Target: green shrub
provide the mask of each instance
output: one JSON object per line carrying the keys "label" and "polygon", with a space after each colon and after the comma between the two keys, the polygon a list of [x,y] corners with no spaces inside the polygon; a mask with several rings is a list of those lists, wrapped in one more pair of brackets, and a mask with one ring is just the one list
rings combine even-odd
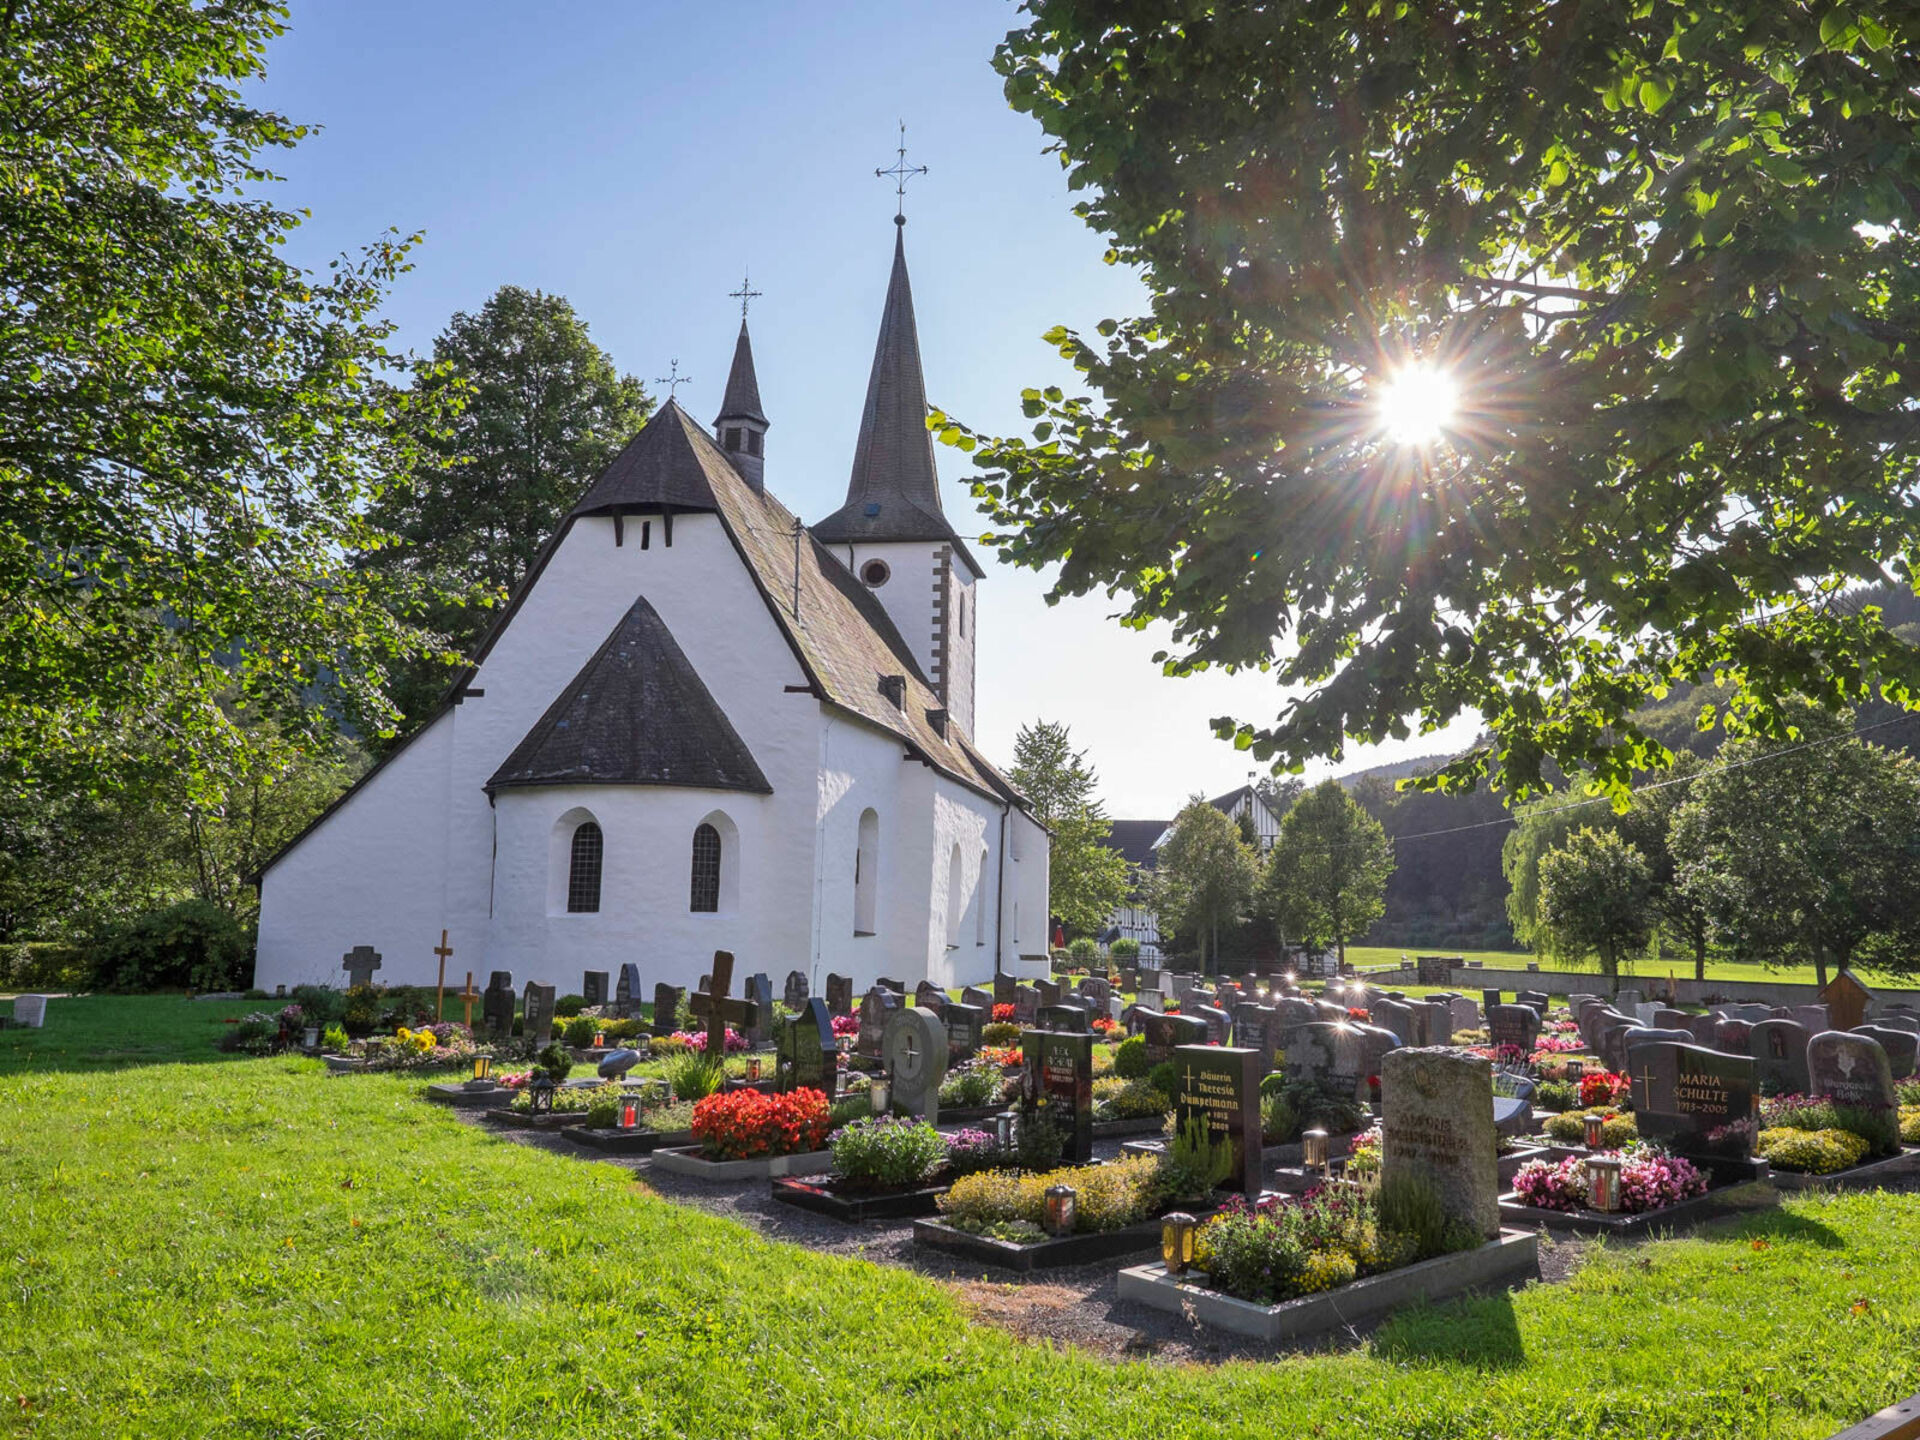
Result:
{"label": "green shrub", "polygon": [[[1586,1110],[1580,1109],[1550,1116],[1542,1127],[1549,1137],[1563,1144],[1584,1144]],[[1630,1114],[1609,1115],[1602,1128],[1602,1149],[1622,1148],[1638,1139],[1637,1125]]]}
{"label": "green shrub", "polygon": [[208,901],[193,899],[136,916],[97,944],[89,955],[95,988],[126,993],[181,987],[202,992],[240,989],[251,980],[251,936],[230,914]]}
{"label": "green shrub", "polygon": [[1781,1170],[1818,1175],[1830,1174],[1856,1166],[1868,1156],[1870,1145],[1865,1138],[1843,1129],[1806,1130],[1786,1127],[1761,1130],[1755,1152],[1771,1165]]}
{"label": "green shrub", "polygon": [[922,1183],[946,1161],[947,1142],[930,1123],[898,1117],[859,1119],[835,1131],[830,1141],[834,1173],[856,1186],[866,1188],[900,1188]]}
{"label": "green shrub", "polygon": [[1177,1071],[1171,1059],[1154,1064],[1148,1071],[1147,1078],[1154,1087],[1170,1095],[1176,1094],[1178,1086]]}
{"label": "green shrub", "polygon": [[1067,946],[1067,954],[1070,961],[1076,965],[1090,966],[1098,959],[1099,951],[1097,942],[1090,937],[1077,937]]}
{"label": "green shrub", "polygon": [[577,1048],[590,1047],[598,1029],[597,1023],[593,1018],[577,1015],[568,1020],[562,1031],[562,1037],[566,1045]]}
{"label": "green shrub", "polygon": [[622,1095],[612,1087],[608,1087],[603,1093],[597,1093],[585,1112],[585,1126],[594,1129],[610,1129],[615,1127]]}
{"label": "green shrub", "polygon": [[1132,963],[1137,960],[1140,954],[1140,942],[1131,938],[1122,938],[1114,941],[1109,948],[1110,957],[1116,961]]}
{"label": "green shrub", "polygon": [[833,1102],[830,1108],[830,1120],[835,1129],[872,1114],[872,1110],[869,1095],[863,1091],[845,1095]]}
{"label": "green shrub", "polygon": [[1124,1080],[1117,1075],[1095,1082],[1096,1118],[1113,1120],[1140,1119],[1162,1116],[1173,1107],[1169,1096],[1144,1079]]}
{"label": "green shrub", "polygon": [[[958,1178],[937,1203],[945,1219],[957,1228],[976,1234],[994,1233],[995,1227],[1016,1224],[1039,1228],[1044,1214],[1046,1189],[1057,1184],[1071,1185],[1076,1191],[1076,1233],[1095,1233],[1119,1229],[1150,1217],[1162,1204],[1157,1157],[1129,1154],[1107,1165],[1063,1168],[1031,1175],[998,1169]],[[1039,1238],[1026,1232],[1022,1238]]]}
{"label": "green shrub", "polygon": [[561,996],[555,1003],[554,1015],[559,1018],[570,1019],[579,1015],[586,1006],[585,997],[575,994]]}
{"label": "green shrub", "polygon": [[344,1019],[346,1008],[346,997],[342,991],[328,986],[305,984],[294,987],[289,996],[290,1002],[299,1006],[305,1023],[326,1026],[337,1024]]}
{"label": "green shrub", "polygon": [[1567,1081],[1551,1081],[1540,1084],[1535,1093],[1534,1102],[1538,1108],[1555,1112],[1565,1112],[1580,1105],[1579,1086]]}
{"label": "green shrub", "polygon": [[351,986],[342,997],[342,1023],[349,1033],[355,1035],[366,1035],[376,1027],[383,1015],[383,1005],[378,988],[370,984]]}
{"label": "green shrub", "polygon": [[1379,1227],[1384,1230],[1413,1237],[1416,1257],[1422,1259],[1449,1252],[1477,1247],[1482,1239],[1469,1225],[1448,1213],[1436,1187],[1423,1176],[1401,1172],[1384,1174],[1377,1191],[1376,1206]]}
{"label": "green shrub", "polygon": [[1262,1096],[1262,1135],[1265,1142],[1271,1144],[1289,1143],[1304,1131],[1292,1101],[1284,1086],[1280,1086]]}
{"label": "green shrub", "polygon": [[671,1035],[652,1037],[650,1044],[650,1053],[657,1058],[666,1058],[692,1052],[692,1047],[688,1042]]}
{"label": "green shrub", "polygon": [[217,1048],[223,1051],[259,1054],[270,1053],[279,1030],[277,1017],[261,1013],[253,1013],[244,1017],[237,1023],[226,1027],[216,1042]]}
{"label": "green shrub", "polygon": [[631,1042],[642,1030],[638,1021],[627,1018],[604,1018],[598,1022],[598,1028],[610,1045]]}
{"label": "green shrub", "polygon": [[1906,1144],[1920,1146],[1920,1103],[1901,1105],[1898,1112],[1900,1138]]}
{"label": "green shrub", "polygon": [[1122,1040],[1114,1051],[1114,1072],[1123,1079],[1132,1080],[1146,1079],[1153,1068],[1147,1053],[1147,1043],[1144,1036],[1136,1035]]}
{"label": "green shrub", "polygon": [[557,1084],[563,1082],[572,1070],[574,1062],[570,1054],[559,1044],[550,1044],[536,1056],[536,1067]]}
{"label": "green shrub", "polygon": [[335,1053],[345,1053],[350,1042],[346,1031],[338,1023],[326,1025],[322,1038],[322,1047],[324,1051]]}
{"label": "green shrub", "polygon": [[1057,1164],[1065,1148],[1066,1136],[1044,1111],[1022,1105],[1015,1128],[1013,1159],[1019,1168],[1026,1171],[1042,1171]]}
{"label": "green shrub", "polygon": [[982,1027],[982,1044],[990,1046],[1001,1047],[1019,1043],[1021,1036],[1021,1030],[1018,1024],[1011,1022],[991,1022]]}
{"label": "green shrub", "polygon": [[1920,1105],[1920,1077],[1895,1082],[1896,1104],[1903,1109]]}
{"label": "green shrub", "polygon": [[1370,1118],[1367,1109],[1351,1095],[1337,1092],[1310,1081],[1291,1081],[1271,1076],[1263,1084],[1263,1135],[1271,1143],[1291,1143],[1308,1129],[1322,1129],[1330,1134],[1348,1134],[1363,1128]]}
{"label": "green shrub", "polygon": [[1233,1151],[1231,1138],[1224,1134],[1215,1140],[1204,1116],[1191,1115],[1184,1127],[1173,1135],[1162,1166],[1162,1183],[1168,1195],[1183,1201],[1201,1201],[1207,1198],[1232,1169]]}
{"label": "green shrub", "polygon": [[711,1061],[701,1052],[684,1050],[669,1058],[663,1072],[675,1097],[683,1101],[695,1101],[720,1091],[725,1079],[724,1061]]}
{"label": "green shrub", "polygon": [[57,943],[38,943],[18,942],[0,946],[0,989],[18,992],[42,990],[76,991],[87,988],[93,982],[86,952],[80,947]]}
{"label": "green shrub", "polygon": [[970,1062],[949,1072],[941,1084],[939,1098],[941,1105],[956,1108],[982,1107],[996,1103],[1004,1082],[999,1067]]}

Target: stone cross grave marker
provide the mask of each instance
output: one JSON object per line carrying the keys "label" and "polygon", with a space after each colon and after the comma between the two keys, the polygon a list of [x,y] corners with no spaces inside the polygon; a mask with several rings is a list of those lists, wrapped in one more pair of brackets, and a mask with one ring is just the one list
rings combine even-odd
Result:
{"label": "stone cross grave marker", "polygon": [[490,982],[484,997],[483,1014],[490,1038],[496,1041],[504,1041],[511,1036],[516,998],[513,989],[511,971],[496,971],[490,973]]}
{"label": "stone cross grave marker", "polygon": [[1446,1213],[1489,1240],[1499,1235],[1497,1146],[1489,1061],[1435,1048],[1399,1048],[1382,1059],[1381,1080],[1382,1179],[1386,1182],[1403,1173],[1418,1176],[1432,1187]]}
{"label": "stone cross grave marker", "polygon": [[372,984],[374,972],[382,968],[383,962],[381,954],[368,945],[360,944],[344,955],[342,967],[348,974],[350,987]]}
{"label": "stone cross grave marker", "polygon": [[851,977],[831,973],[827,975],[826,988],[826,999],[831,1014],[836,1016],[849,1015],[853,1012],[853,983]]}
{"label": "stone cross grave marker", "polygon": [[836,1092],[838,1056],[836,1041],[832,1031],[832,1015],[823,999],[813,997],[804,1000],[797,1014],[782,1022],[777,1031],[775,1089],[782,1092],[804,1089],[818,1090],[831,1101]]}
{"label": "stone cross grave marker", "polygon": [[709,1060],[720,1061],[725,1057],[725,1033],[730,1024],[744,1034],[759,1023],[760,1008],[752,999],[734,999],[730,995],[735,958],[732,952],[721,950],[714,953],[710,990],[696,993],[691,1000],[692,1012],[704,1023],[706,1040],[704,1051]]}
{"label": "stone cross grave marker", "polygon": [[1082,1165],[1092,1158],[1092,1034],[1084,1032],[1029,1031],[1022,1034],[1023,1084],[1026,1101],[1040,1109],[1063,1132],[1066,1142],[1062,1160]]}
{"label": "stone cross grave marker", "polygon": [[523,1036],[536,1052],[543,1049],[552,1042],[555,999],[555,986],[529,982],[524,991],[524,1013]]}
{"label": "stone cross grave marker", "polygon": [[911,1115],[937,1125],[940,1086],[947,1070],[948,1044],[944,1025],[932,1010],[918,1006],[900,1006],[888,1015],[882,1040],[883,1058],[889,1079],[890,1112]]}
{"label": "stone cross grave marker", "polygon": [[1244,1047],[1210,1046],[1180,1046],[1175,1053],[1176,1078],[1175,1131],[1183,1134],[1190,1122],[1199,1119],[1216,1144],[1224,1136],[1232,1146],[1232,1167],[1221,1185],[1254,1199],[1262,1189],[1262,1144],[1260,1103],[1261,1059],[1258,1052]]}
{"label": "stone cross grave marker", "polygon": [[654,1036],[659,1037],[673,1034],[678,1029],[678,1019],[685,997],[685,988],[660,982],[654,987],[653,1012],[651,1029]]}
{"label": "stone cross grave marker", "polygon": [[583,985],[581,993],[586,1008],[600,1008],[605,1006],[608,1000],[610,976],[608,972],[591,970],[583,972]]}

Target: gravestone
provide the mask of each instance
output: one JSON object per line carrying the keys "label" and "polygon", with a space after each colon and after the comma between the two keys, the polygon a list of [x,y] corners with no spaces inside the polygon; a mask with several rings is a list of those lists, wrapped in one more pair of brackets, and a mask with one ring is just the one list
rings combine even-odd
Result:
{"label": "gravestone", "polygon": [[632,963],[623,963],[618,973],[614,996],[614,1013],[621,1018],[635,1018],[641,1002],[642,986],[637,965]]}
{"label": "gravestone", "polygon": [[1142,1023],[1142,1032],[1146,1040],[1147,1059],[1153,1064],[1172,1059],[1177,1047],[1203,1044],[1207,1037],[1207,1028],[1204,1021],[1192,1016],[1154,1012],[1136,1012]]}
{"label": "gravestone", "polygon": [[1016,979],[1011,975],[996,973],[993,986],[994,1004],[1015,1004]]}
{"label": "gravestone", "polygon": [[1884,1048],[1873,1037],[1833,1029],[1812,1036],[1807,1049],[1811,1092],[1841,1104],[1881,1111],[1895,1108],[1897,1098],[1890,1064]]}
{"label": "gravestone", "polygon": [[1139,979],[1140,973],[1137,967],[1131,966],[1121,966],[1120,971],[1120,986],[1123,991],[1134,994],[1139,988]]}
{"label": "gravestone", "polygon": [[1453,996],[1447,1000],[1450,1010],[1451,1030],[1462,1030],[1480,1028],[1482,1016],[1479,1007],[1472,999],[1464,996]]}
{"label": "gravestone", "polygon": [[1350,1018],[1348,1007],[1322,999],[1312,1001],[1317,1016],[1323,1023],[1346,1023]]}
{"label": "gravestone", "polygon": [[1869,1023],[1886,1028],[1904,1030],[1920,1036],[1920,1016],[1903,1009],[1888,1008],[1880,1011],[1871,1017]]}
{"label": "gravestone", "polygon": [[523,1037],[536,1053],[552,1043],[555,997],[555,986],[529,982],[524,990],[523,1017]]}
{"label": "gravestone", "polygon": [[1916,1054],[1920,1049],[1920,1036],[1906,1030],[1870,1023],[1856,1027],[1851,1033],[1869,1037],[1877,1041],[1887,1055],[1892,1076],[1897,1082],[1911,1077],[1915,1071]]}
{"label": "gravestone", "polygon": [[944,990],[930,981],[922,981],[916,986],[915,997],[915,1005],[932,1010],[942,1017],[949,1002]]}
{"label": "gravestone", "polygon": [[853,1010],[853,984],[851,977],[829,973],[826,984],[826,998],[830,1013],[835,1016],[850,1015]]}
{"label": "gravestone", "polygon": [[855,1048],[857,1054],[870,1059],[882,1059],[885,1030],[892,1013],[900,1007],[900,998],[887,988],[876,984],[866,993],[861,1002]]}
{"label": "gravestone", "polygon": [[1629,1013],[1645,999],[1643,993],[1638,988],[1629,987],[1616,990],[1613,1002],[1614,1008],[1622,1013]]}
{"label": "gravestone", "polygon": [[1387,1185],[1400,1175],[1416,1176],[1432,1188],[1446,1213],[1489,1240],[1499,1237],[1497,1142],[1489,1061],[1437,1048],[1400,1048],[1384,1056],[1381,1073],[1381,1179]]}
{"label": "gravestone", "polygon": [[1180,1046],[1176,1051],[1175,1134],[1183,1133],[1191,1121],[1200,1120],[1216,1144],[1224,1136],[1232,1146],[1234,1164],[1220,1186],[1255,1199],[1262,1190],[1262,1148],[1260,1086],[1263,1073],[1259,1054],[1251,1049],[1222,1046]]}
{"label": "gravestone", "polygon": [[1695,1015],[1689,1014],[1682,1027],[1690,1030],[1694,1037],[1694,1043],[1712,1049],[1721,1022],[1717,1015],[1709,1012],[1704,1014]]}
{"label": "gravestone", "polygon": [[1013,1002],[1015,1009],[1014,1023],[1024,1027],[1030,1027],[1036,1022],[1040,1004],[1040,992],[1033,986],[1022,984],[1015,986]]}
{"label": "gravestone", "polygon": [[1113,993],[1111,984],[1105,978],[1089,976],[1082,979],[1077,987],[1077,997],[1090,1001],[1100,1011],[1104,1012]]}
{"label": "gravestone", "polygon": [[610,1051],[600,1059],[596,1067],[597,1074],[602,1080],[618,1080],[644,1059],[638,1050],[620,1046]]}
{"label": "gravestone", "polygon": [[1790,1019],[1769,1019],[1751,1027],[1748,1037],[1750,1055],[1756,1065],[1756,1081],[1763,1096],[1808,1093],[1810,1082],[1807,1053],[1811,1035],[1804,1026]]}
{"label": "gravestone", "polygon": [[1481,1006],[1484,1016],[1490,1017],[1493,1011],[1503,1003],[1503,991],[1496,989],[1483,989],[1481,993]]}
{"label": "gravestone", "polygon": [[798,1012],[805,1009],[809,994],[808,980],[805,973],[796,969],[790,971],[784,983],[782,1001],[785,1008],[790,1011]]}
{"label": "gravestone", "polygon": [[1399,1047],[1400,1043],[1395,1034],[1380,1027],[1361,1023],[1352,1027],[1357,1037],[1359,1061],[1362,1067],[1360,1086],[1356,1092],[1357,1098],[1367,1101],[1370,1097],[1370,1082],[1380,1076],[1382,1063],[1386,1054]]}
{"label": "gravestone", "polygon": [[891,991],[904,1002],[906,993],[904,983],[898,980],[883,976],[876,979],[875,984]]}
{"label": "gravestone", "polygon": [[1430,998],[1426,1003],[1425,1043],[1430,1046],[1450,1045],[1452,1041],[1453,1013],[1451,1002],[1444,998]]}
{"label": "gravestone", "polygon": [[1237,1047],[1254,1050],[1260,1055],[1263,1075],[1273,1069],[1275,1052],[1278,1047],[1279,1025],[1279,1013],[1278,1007],[1243,1001],[1234,1012],[1233,1044]]}
{"label": "gravestone", "polygon": [[1541,1028],[1541,1016],[1539,1011],[1528,1005],[1516,1004],[1494,1006],[1488,1013],[1487,1024],[1493,1046],[1514,1046],[1530,1055]]}
{"label": "gravestone", "polygon": [[1049,979],[1041,979],[1034,982],[1040,1007],[1057,1005],[1065,992],[1065,987]]}
{"label": "gravestone", "polygon": [[585,1008],[602,1008],[607,1004],[610,977],[608,972],[588,970],[583,973],[582,996]]}
{"label": "gravestone", "polygon": [[1364,1065],[1358,1027],[1350,1023],[1332,1023],[1321,1021],[1303,1026],[1292,1032],[1285,1048],[1284,1072],[1288,1083],[1312,1083],[1338,1095],[1359,1095],[1365,1088],[1369,1072]]}
{"label": "gravestone", "polygon": [[1411,1044],[1414,1040],[1414,1021],[1412,1007],[1397,1001],[1383,998],[1374,1002],[1369,1008],[1371,1023],[1394,1034],[1401,1044]]}
{"label": "gravestone", "polygon": [[678,1018],[685,999],[685,988],[661,982],[654,987],[652,1032],[655,1037],[671,1035],[678,1029]]}
{"label": "gravestone", "polygon": [[342,968],[347,972],[350,988],[372,984],[374,972],[382,968],[382,956],[369,945],[360,944],[343,956]]}
{"label": "gravestone", "polygon": [[43,1028],[48,997],[44,995],[34,994],[22,994],[15,997],[13,1020],[16,1025],[28,1028]]}
{"label": "gravestone", "polygon": [[1874,999],[1873,992],[1856,978],[1851,971],[1841,971],[1820,993],[1820,999],[1828,1007],[1832,1029],[1850,1031],[1865,1021]]}
{"label": "gravestone", "polygon": [[1706,1163],[1750,1160],[1757,1131],[1758,1099],[1755,1062],[1748,1056],[1732,1056],[1694,1045],[1664,1042],[1630,1046],[1627,1058],[1635,1120],[1641,1138],[1662,1143],[1679,1156]]}
{"label": "gravestone", "polygon": [[961,1003],[949,1003],[942,1016],[948,1035],[950,1060],[962,1060],[970,1058],[980,1050],[983,1042],[982,1033],[990,1011],[987,1007]]}
{"label": "gravestone", "polygon": [[744,987],[745,999],[753,1008],[751,1013],[743,1013],[742,1032],[750,1047],[759,1048],[767,1044],[770,1037],[773,1012],[773,995],[770,977],[763,972],[756,972],[748,977]]}
{"label": "gravestone", "polygon": [[1081,1006],[1064,1002],[1040,1007],[1034,1022],[1034,1028],[1041,1031],[1075,1033],[1089,1031],[1089,1015]]}
{"label": "gravestone", "polygon": [[1790,1006],[1790,1017],[1804,1026],[1813,1034],[1833,1028],[1828,1008],[1824,1003]]}
{"label": "gravestone", "polygon": [[497,1043],[508,1039],[512,1032],[516,998],[513,988],[511,971],[496,971],[491,973],[488,986],[483,998],[482,1012],[490,1040]]}
{"label": "gravestone", "polygon": [[1753,1027],[1751,1023],[1743,1019],[1731,1019],[1723,1017],[1715,1024],[1712,1048],[1727,1054],[1749,1055],[1748,1038]]}
{"label": "gravestone", "polygon": [[931,1124],[938,1124],[939,1089],[948,1067],[948,1044],[945,1029],[937,1015],[923,1006],[903,1006],[893,1009],[886,1020],[882,1043],[884,1064],[889,1077],[890,1113],[912,1115]]}
{"label": "gravestone", "polygon": [[996,1003],[992,992],[977,986],[968,986],[963,989],[960,1004],[981,1008],[990,1015],[993,1004]]}
{"label": "gravestone", "polygon": [[1531,1007],[1543,1020],[1551,1003],[1551,997],[1545,992],[1537,990],[1523,990],[1516,993],[1516,1004]]}
{"label": "gravestone", "polygon": [[1654,1012],[1652,1023],[1656,1028],[1671,1029],[1686,1029],[1691,1034],[1691,1015],[1687,1012],[1667,1007],[1658,1007]]}
{"label": "gravestone", "polygon": [[1092,1158],[1092,1034],[1087,1032],[1028,1031],[1023,1034],[1024,1092],[1028,1102],[1039,1107],[1067,1139],[1062,1161],[1083,1165]]}
{"label": "gravestone", "polygon": [[832,1030],[832,1015],[824,1000],[812,996],[803,1002],[798,1013],[782,1022],[776,1032],[775,1089],[784,1093],[799,1089],[817,1090],[831,1100],[836,1093],[838,1060],[837,1043]]}
{"label": "gravestone", "polygon": [[1191,1013],[1206,1024],[1208,1042],[1218,1045],[1224,1045],[1230,1040],[1232,1019],[1228,1011],[1209,1005],[1199,1005],[1192,1008]]}

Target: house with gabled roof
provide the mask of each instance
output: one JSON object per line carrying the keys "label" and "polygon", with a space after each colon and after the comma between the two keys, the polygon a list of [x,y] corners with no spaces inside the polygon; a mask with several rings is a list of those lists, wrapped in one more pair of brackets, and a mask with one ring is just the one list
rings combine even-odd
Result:
{"label": "house with gabled roof", "polygon": [[744,316],[725,393],[711,434],[671,397],[591,485],[546,543],[467,669],[429,720],[263,869],[256,984],[342,983],[342,954],[362,943],[382,952],[381,982],[432,983],[442,928],[454,951],[452,974],[499,971],[577,992],[583,972],[637,964],[644,983],[696,984],[718,948],[734,951],[744,972],[806,972],[818,994],[828,973],[960,985],[1005,973],[1045,973],[1049,838],[1017,790],[974,745],[975,593],[984,573],[941,506],[903,239],[899,230],[845,505],[808,527],[767,488],[766,417]]}
{"label": "house with gabled roof", "polygon": [[[1150,875],[1157,867],[1158,850],[1171,837],[1173,820],[1129,819],[1112,821],[1104,845],[1126,859],[1134,883],[1127,898],[1114,910],[1096,935],[1105,944],[1122,938],[1137,941],[1144,957],[1152,961],[1160,957],[1162,941],[1159,917],[1150,895]],[[1251,832],[1256,850],[1264,858],[1278,840],[1281,818],[1251,784],[1236,789],[1206,802]]]}

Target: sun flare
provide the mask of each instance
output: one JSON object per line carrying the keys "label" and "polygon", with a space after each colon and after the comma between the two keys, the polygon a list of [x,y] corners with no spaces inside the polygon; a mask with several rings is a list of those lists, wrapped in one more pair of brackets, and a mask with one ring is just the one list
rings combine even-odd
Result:
{"label": "sun flare", "polygon": [[1378,414],[1387,438],[1396,445],[1423,446],[1433,444],[1453,425],[1458,407],[1458,385],[1447,372],[1429,364],[1411,364],[1395,373],[1382,388],[1378,402]]}

